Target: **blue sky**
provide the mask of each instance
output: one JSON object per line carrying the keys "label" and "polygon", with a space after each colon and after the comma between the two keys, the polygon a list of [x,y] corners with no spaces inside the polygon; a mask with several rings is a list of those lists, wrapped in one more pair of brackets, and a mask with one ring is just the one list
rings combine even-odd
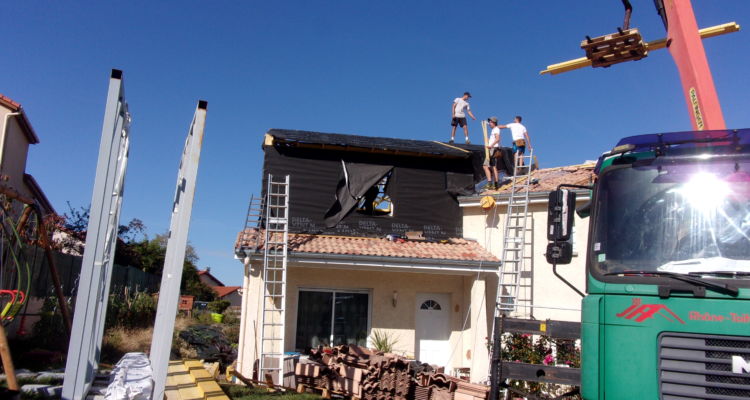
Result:
{"label": "blue sky", "polygon": [[[538,75],[547,65],[583,56],[579,44],[585,35],[598,36],[612,32],[622,24],[623,10],[620,0],[536,1],[507,0],[503,1],[335,1],[211,2],[183,1],[73,2],[29,1],[4,4],[2,18],[4,37],[0,69],[0,92],[22,104],[42,142],[31,148],[27,170],[36,177],[58,212],[90,203],[109,72],[113,67],[124,71],[125,92],[133,118],[130,156],[121,221],[142,218],[151,235],[167,231],[179,158],[197,100],[208,100],[208,117],[190,235],[200,257],[199,267],[207,267],[227,285],[241,285],[242,265],[232,257],[233,241],[243,225],[249,195],[260,191],[263,135],[270,127],[430,140],[448,140],[451,100],[469,89],[473,112],[479,119],[495,115],[507,123],[517,114],[523,115],[542,168],[593,160],[624,135],[691,129],[676,68],[667,50],[654,51],[646,59],[603,69],[585,69],[554,76]],[[728,127],[750,127],[748,66],[750,59],[747,30],[703,41]],[[737,20],[741,25],[750,23],[750,4],[745,0],[692,0],[700,28]],[[631,26],[639,28],[647,42],[666,36],[651,0],[635,0]],[[477,121],[470,124],[471,139],[480,142],[481,128]]]}

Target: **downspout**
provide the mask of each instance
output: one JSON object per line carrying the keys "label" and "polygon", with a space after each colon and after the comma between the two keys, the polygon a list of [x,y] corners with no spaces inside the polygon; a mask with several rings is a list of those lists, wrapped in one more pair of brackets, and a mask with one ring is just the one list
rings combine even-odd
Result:
{"label": "downspout", "polygon": [[4,157],[4,149],[6,141],[7,134],[8,128],[8,124],[10,117],[15,116],[20,116],[22,112],[13,112],[5,115],[5,118],[2,133],[0,137],[0,170],[2,170],[3,163]]}

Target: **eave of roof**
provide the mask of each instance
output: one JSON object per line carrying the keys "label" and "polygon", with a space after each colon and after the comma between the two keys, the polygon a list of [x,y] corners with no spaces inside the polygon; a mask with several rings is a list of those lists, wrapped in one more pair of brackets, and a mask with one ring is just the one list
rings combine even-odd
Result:
{"label": "eave of roof", "polygon": [[197,273],[199,276],[204,275],[206,275],[215,281],[219,284],[218,286],[224,287],[224,284],[218,279],[214,276],[207,270],[198,270]]}
{"label": "eave of roof", "polygon": [[[500,261],[477,242],[464,239],[452,239],[444,243],[416,241],[392,242],[382,238],[346,237],[325,235],[289,234],[289,245],[288,254],[290,261],[298,260],[323,259],[339,261],[347,260],[353,263],[385,263],[404,266],[415,265],[465,267],[475,268],[479,266],[496,267],[500,265]],[[234,252],[238,258],[262,258],[263,242],[254,242],[264,235],[256,230],[247,230],[239,233]]]}
{"label": "eave of roof", "polygon": [[241,287],[239,286],[212,286],[211,288],[216,292],[219,297],[223,297],[241,289]]}
{"label": "eave of roof", "polygon": [[41,206],[44,210],[46,214],[57,214],[54,208],[42,190],[40,186],[33,176],[29,174],[24,174],[24,182],[28,185],[34,196],[39,202]]}
{"label": "eave of roof", "polygon": [[35,144],[39,143],[39,139],[34,130],[29,120],[20,103],[14,101],[8,97],[0,94],[0,105],[4,106],[13,112],[18,112],[20,118],[19,123],[30,144]]}

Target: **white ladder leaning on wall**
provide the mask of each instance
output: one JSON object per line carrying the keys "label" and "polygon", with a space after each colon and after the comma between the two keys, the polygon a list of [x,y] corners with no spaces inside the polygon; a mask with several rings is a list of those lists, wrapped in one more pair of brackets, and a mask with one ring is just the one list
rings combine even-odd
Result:
{"label": "white ladder leaning on wall", "polygon": [[285,323],[288,237],[289,203],[289,175],[286,175],[283,181],[275,181],[273,175],[269,174],[267,178],[266,192],[264,208],[265,230],[263,269],[262,316],[260,334],[260,348],[258,380],[264,381],[269,374],[276,385],[283,384],[284,370]]}
{"label": "white ladder leaning on wall", "polygon": [[512,180],[511,192],[508,201],[504,231],[503,244],[495,309],[495,317],[506,316],[516,313],[519,303],[519,292],[521,284],[522,272],[525,271],[526,247],[531,243],[530,230],[527,225],[528,218],[529,190],[531,183],[531,178],[533,158],[533,150],[529,149],[528,155],[522,154],[515,158],[514,165],[514,176]]}

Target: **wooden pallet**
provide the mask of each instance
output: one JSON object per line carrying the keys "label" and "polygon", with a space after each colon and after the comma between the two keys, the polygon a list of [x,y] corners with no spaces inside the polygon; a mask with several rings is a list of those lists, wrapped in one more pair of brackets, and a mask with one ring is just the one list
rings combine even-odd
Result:
{"label": "wooden pallet", "polygon": [[354,400],[360,400],[360,398],[351,394],[334,390],[328,388],[312,386],[304,384],[298,384],[296,389],[297,393],[312,393],[320,395],[323,399],[340,398]]}
{"label": "wooden pallet", "polygon": [[648,49],[641,36],[638,29],[633,28],[594,38],[588,38],[581,42],[581,48],[585,50],[587,59],[591,61],[593,67],[608,67],[614,64],[629,61],[640,60],[648,55]]}

